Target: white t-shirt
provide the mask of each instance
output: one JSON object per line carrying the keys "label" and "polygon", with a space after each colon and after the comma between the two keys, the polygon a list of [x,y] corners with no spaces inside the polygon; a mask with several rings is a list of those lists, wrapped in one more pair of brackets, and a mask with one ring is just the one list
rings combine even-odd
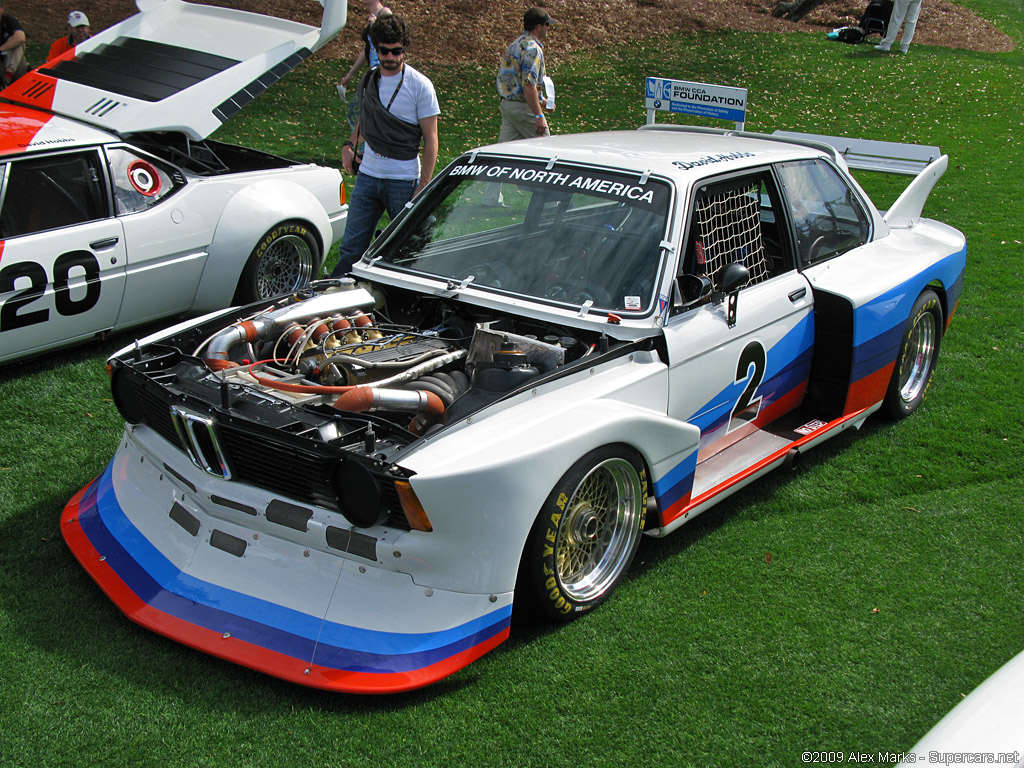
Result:
{"label": "white t-shirt", "polygon": [[[381,73],[378,92],[382,104],[387,105],[400,84],[400,88],[389,110],[392,115],[410,124],[418,124],[420,119],[440,114],[439,103],[432,83],[427,77],[409,65],[404,64],[404,81],[401,71],[391,76]],[[420,178],[420,162],[419,155],[409,160],[398,160],[384,156],[373,151],[370,143],[366,141],[363,161],[359,171],[375,178],[408,180]]]}

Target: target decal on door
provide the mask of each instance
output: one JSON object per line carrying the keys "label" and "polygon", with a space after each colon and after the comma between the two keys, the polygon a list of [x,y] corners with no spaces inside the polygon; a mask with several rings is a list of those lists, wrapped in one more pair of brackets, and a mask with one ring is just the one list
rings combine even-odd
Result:
{"label": "target decal on door", "polygon": [[127,171],[129,180],[133,188],[142,195],[149,197],[155,196],[161,190],[161,181],[159,173],[152,164],[143,160],[135,160],[128,167]]}

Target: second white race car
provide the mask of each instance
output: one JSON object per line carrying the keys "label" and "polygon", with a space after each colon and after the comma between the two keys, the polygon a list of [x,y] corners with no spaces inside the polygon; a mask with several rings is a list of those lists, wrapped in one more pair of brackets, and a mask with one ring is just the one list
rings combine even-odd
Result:
{"label": "second white race car", "polygon": [[137,0],[141,11],[19,79],[0,95],[0,363],[174,314],[206,311],[300,289],[318,275],[325,255],[343,232],[347,211],[340,171],[209,140],[211,132],[335,35],[345,22],[346,0],[328,0],[321,28],[250,13],[171,0]]}

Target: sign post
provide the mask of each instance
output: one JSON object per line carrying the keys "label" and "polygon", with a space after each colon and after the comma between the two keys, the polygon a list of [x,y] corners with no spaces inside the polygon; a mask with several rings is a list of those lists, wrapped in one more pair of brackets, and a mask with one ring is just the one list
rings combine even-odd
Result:
{"label": "sign post", "polygon": [[652,77],[647,77],[646,83],[647,124],[655,123],[655,112],[662,111],[695,115],[703,117],[735,121],[737,131],[744,129],[747,95],[747,89],[701,83]]}

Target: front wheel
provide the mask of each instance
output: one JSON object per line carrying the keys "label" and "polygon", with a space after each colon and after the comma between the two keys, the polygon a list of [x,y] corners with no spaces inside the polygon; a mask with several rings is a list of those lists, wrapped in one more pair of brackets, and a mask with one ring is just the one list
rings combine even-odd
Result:
{"label": "front wheel", "polygon": [[884,404],[890,416],[895,419],[902,419],[916,411],[923,400],[931,381],[939,352],[943,323],[943,313],[939,299],[933,291],[925,290],[917,299],[911,311],[903,336],[896,364],[886,395]]}
{"label": "front wheel", "polygon": [[591,452],[574,464],[558,482],[547,499],[532,529],[524,552],[521,576],[531,601],[548,617],[568,621],[604,602],[624,576],[635,554],[643,528],[647,499],[647,478],[642,462],[635,452],[623,446],[609,446]]}
{"label": "front wheel", "polygon": [[285,222],[274,227],[262,237],[250,256],[240,278],[235,297],[236,302],[244,304],[292,292],[308,285],[320,264],[320,251],[317,240],[306,225],[298,222]]}

